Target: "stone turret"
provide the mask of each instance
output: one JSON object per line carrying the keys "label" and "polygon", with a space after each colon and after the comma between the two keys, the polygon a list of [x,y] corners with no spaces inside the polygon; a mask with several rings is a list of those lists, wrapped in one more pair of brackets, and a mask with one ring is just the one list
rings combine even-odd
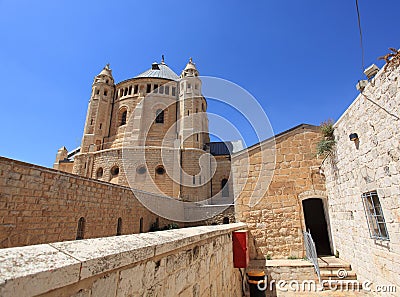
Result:
{"label": "stone turret", "polygon": [[191,57],[185,68],[182,72],[180,77],[179,92],[179,102],[180,118],[182,122],[180,126],[181,147],[186,148],[197,148],[202,149],[205,143],[209,142],[208,131],[208,120],[205,112],[207,103],[201,92],[202,83],[199,77],[199,73]]}
{"label": "stone turret", "polygon": [[114,94],[114,80],[112,75],[112,71],[108,63],[99,74],[94,79],[92,86],[92,91],[89,103],[81,148],[81,153],[92,151],[96,151],[102,149],[103,139],[108,136],[109,130],[111,110]]}

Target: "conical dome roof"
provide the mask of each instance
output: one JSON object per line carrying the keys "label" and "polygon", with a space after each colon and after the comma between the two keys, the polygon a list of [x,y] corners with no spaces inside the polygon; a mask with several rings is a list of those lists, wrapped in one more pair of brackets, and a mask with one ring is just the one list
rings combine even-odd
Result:
{"label": "conical dome roof", "polygon": [[112,70],[110,68],[110,64],[106,64],[106,65],[103,69],[98,75],[100,76],[101,75],[105,75],[111,77],[112,77]]}

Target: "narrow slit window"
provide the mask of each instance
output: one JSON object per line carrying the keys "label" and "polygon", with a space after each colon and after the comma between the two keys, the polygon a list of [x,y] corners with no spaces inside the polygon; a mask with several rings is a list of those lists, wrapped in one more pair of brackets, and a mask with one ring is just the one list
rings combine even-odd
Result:
{"label": "narrow slit window", "polygon": [[124,125],[126,124],[127,116],[127,111],[125,111],[127,110],[123,111],[121,115],[121,119],[120,126]]}
{"label": "narrow slit window", "polygon": [[138,94],[138,85],[135,85],[134,88],[134,94]]}
{"label": "narrow slit window", "polygon": [[159,92],[160,94],[164,94],[164,86],[161,85],[159,88]]}
{"label": "narrow slit window", "polygon": [[118,218],[117,225],[117,230],[116,235],[118,236],[122,234],[122,218],[120,218],[122,217]]}
{"label": "narrow slit window", "polygon": [[153,91],[155,93],[159,92],[158,91],[158,84],[154,84]]}
{"label": "narrow slit window", "polygon": [[172,87],[171,91],[171,95],[174,96],[176,96],[176,87]]}
{"label": "narrow slit window", "polygon": [[222,197],[229,197],[229,187],[227,183],[228,181],[227,179],[223,179],[221,182]]}
{"label": "narrow slit window", "polygon": [[146,89],[146,93],[150,93],[151,91],[151,84],[147,84]]}
{"label": "narrow slit window", "polygon": [[165,94],[168,95],[169,95],[169,86],[165,86]]}
{"label": "narrow slit window", "polygon": [[85,224],[85,220],[84,217],[81,217],[78,221],[77,231],[76,240],[79,240],[84,239]]}
{"label": "narrow slit window", "polygon": [[131,95],[132,91],[132,86],[130,86],[129,89],[128,94]]}

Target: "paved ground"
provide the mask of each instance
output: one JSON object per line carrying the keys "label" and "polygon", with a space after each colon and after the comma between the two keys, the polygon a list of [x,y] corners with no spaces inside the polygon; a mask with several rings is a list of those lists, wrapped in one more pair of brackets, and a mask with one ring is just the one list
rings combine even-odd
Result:
{"label": "paved ground", "polygon": [[[277,292],[276,297],[287,297],[308,296],[312,297],[321,296],[344,297],[353,297],[358,296],[356,297],[369,296],[374,296],[373,294],[365,292],[350,292],[330,291],[322,291],[320,292]],[[269,295],[272,296],[274,295]]]}

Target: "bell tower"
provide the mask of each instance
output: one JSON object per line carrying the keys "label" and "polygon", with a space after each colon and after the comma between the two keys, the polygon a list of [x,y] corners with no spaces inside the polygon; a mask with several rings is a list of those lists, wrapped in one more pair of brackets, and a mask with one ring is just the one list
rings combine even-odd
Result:
{"label": "bell tower", "polygon": [[92,86],[92,91],[89,103],[83,137],[81,147],[81,153],[97,151],[102,149],[104,138],[108,136],[110,123],[111,111],[114,95],[115,88],[114,85],[114,80],[112,75],[112,71],[108,63],[99,74],[94,79]]}
{"label": "bell tower", "polygon": [[192,148],[203,149],[204,145],[209,142],[208,127],[208,119],[206,113],[207,103],[201,92],[202,83],[199,77],[199,73],[191,57],[185,68],[181,74],[179,84],[179,106],[180,122],[179,129],[180,143],[182,148]]}

